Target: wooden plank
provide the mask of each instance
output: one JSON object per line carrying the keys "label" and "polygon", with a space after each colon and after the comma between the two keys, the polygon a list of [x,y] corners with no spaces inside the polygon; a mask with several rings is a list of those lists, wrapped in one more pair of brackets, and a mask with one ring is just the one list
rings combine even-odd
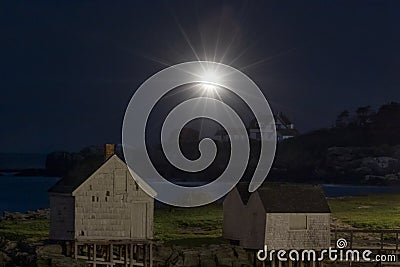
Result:
{"label": "wooden plank", "polygon": [[128,255],[128,246],[129,245],[125,244],[124,249],[124,266],[127,267],[128,265],[128,259],[127,261]]}
{"label": "wooden plank", "polygon": [[350,234],[350,249],[352,249],[353,245],[353,230]]}
{"label": "wooden plank", "polygon": [[110,262],[114,262],[114,258],[113,253],[114,249],[113,244],[110,244],[109,247],[109,252],[110,250],[109,255],[110,258],[109,259]]}
{"label": "wooden plank", "polygon": [[76,260],[78,256],[78,243],[76,242],[74,242],[74,254]]}
{"label": "wooden plank", "polygon": [[97,252],[97,248],[95,243],[93,246],[93,267],[96,267],[97,266],[96,262]]}
{"label": "wooden plank", "polygon": [[147,248],[146,250],[147,246],[145,245],[143,245],[143,259],[144,267],[145,267],[149,266],[147,264],[147,250],[146,252]]}
{"label": "wooden plank", "polygon": [[130,252],[129,257],[130,267],[133,267],[133,245],[131,242],[130,247]]}
{"label": "wooden plank", "polygon": [[149,266],[152,267],[153,267],[153,250],[151,242],[149,245]]}

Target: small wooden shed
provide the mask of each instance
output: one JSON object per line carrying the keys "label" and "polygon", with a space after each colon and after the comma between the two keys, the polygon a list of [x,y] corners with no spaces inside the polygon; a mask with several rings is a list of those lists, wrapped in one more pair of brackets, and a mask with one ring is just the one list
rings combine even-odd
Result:
{"label": "small wooden shed", "polygon": [[223,236],[228,239],[248,249],[263,249],[264,245],[267,245],[268,249],[312,249],[319,250],[328,248],[330,245],[330,210],[323,192],[320,186],[312,185],[303,185],[271,183],[267,183],[251,194],[248,191],[248,184],[238,184],[227,196],[223,204]]}
{"label": "small wooden shed", "polygon": [[[130,246],[138,244],[147,246],[153,238],[153,224],[154,198],[147,194],[144,189],[155,197],[155,192],[138,176],[132,176],[126,164],[116,155],[112,155],[106,150],[107,160],[85,162],[74,172],[61,180],[49,190],[50,204],[50,239],[61,241],[72,241],[75,245],[75,256],[78,256],[77,245],[84,244],[91,246],[92,258],[100,253],[96,250],[101,244],[106,245],[116,244]],[[128,247],[125,247],[124,254],[128,254]],[[111,255],[115,252],[111,251]]]}

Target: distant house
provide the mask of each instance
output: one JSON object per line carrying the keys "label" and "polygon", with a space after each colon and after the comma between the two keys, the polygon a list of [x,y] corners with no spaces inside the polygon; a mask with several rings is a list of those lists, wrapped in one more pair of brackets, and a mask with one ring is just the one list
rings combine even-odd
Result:
{"label": "distant house", "polygon": [[228,130],[233,134],[230,137],[224,129],[222,129],[218,130],[215,134],[215,135],[214,139],[218,141],[224,142],[228,142],[232,139],[233,140],[244,140],[248,138],[246,135],[241,134],[242,131],[239,129],[232,128]]}
{"label": "distant house", "polygon": [[292,122],[291,122],[287,116],[282,113],[274,114],[274,123],[265,121],[258,122],[255,119],[250,122],[249,129],[249,138],[256,140],[261,140],[261,133],[267,136],[270,135],[273,129],[272,127],[275,127],[277,136],[277,140],[278,142],[283,140],[297,136],[299,133]]}
{"label": "distant house", "polygon": [[[113,145],[108,145],[105,152],[107,160],[91,160],[83,163],[49,190],[51,212],[50,217],[50,239],[75,242],[75,257],[79,255],[78,245],[93,245],[96,252],[96,243],[100,247],[100,241],[102,245],[111,245],[111,252],[113,247],[113,242],[118,241],[118,245],[130,245],[132,250],[139,244],[147,249],[153,238],[153,221],[154,199],[144,191],[155,193],[139,176],[132,176],[126,164],[114,153]],[[96,254],[88,252],[87,257],[92,261]],[[125,255],[134,256],[133,251],[125,250]],[[108,256],[108,263],[113,262],[113,257]]]}
{"label": "distant house", "polygon": [[311,249],[319,250],[328,248],[330,245],[330,210],[321,187],[312,185],[301,185],[270,183],[264,185],[253,193],[248,193],[248,184],[240,183],[226,197],[223,204],[223,237],[247,249],[262,249],[266,244],[269,250],[278,250],[282,249],[287,250],[294,249],[298,250]]}

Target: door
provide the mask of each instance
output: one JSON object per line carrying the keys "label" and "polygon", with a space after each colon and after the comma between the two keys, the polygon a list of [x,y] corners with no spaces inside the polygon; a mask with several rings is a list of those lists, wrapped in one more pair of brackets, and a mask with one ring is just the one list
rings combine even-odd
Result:
{"label": "door", "polygon": [[131,214],[131,238],[136,239],[146,239],[147,235],[147,209],[146,204],[147,203],[143,202],[132,203]]}

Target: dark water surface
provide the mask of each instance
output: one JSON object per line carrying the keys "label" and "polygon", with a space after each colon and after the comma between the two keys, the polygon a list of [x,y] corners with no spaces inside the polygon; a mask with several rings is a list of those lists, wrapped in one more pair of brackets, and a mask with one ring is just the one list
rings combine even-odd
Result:
{"label": "dark water surface", "polygon": [[0,188],[1,192],[0,197],[0,217],[4,211],[15,211],[24,212],[41,208],[49,208],[49,202],[47,190],[59,180],[59,178],[53,177],[34,177],[0,176]]}
{"label": "dark water surface", "polygon": [[[49,202],[47,190],[60,179],[56,177],[28,177],[6,176],[0,176],[0,188],[1,192],[0,197],[0,214],[1,216],[3,211],[15,211],[24,212],[41,208],[49,208]],[[357,196],[362,195],[373,194],[400,193],[400,187],[396,186],[364,186],[342,185],[322,185],[322,186],[327,197]]]}

